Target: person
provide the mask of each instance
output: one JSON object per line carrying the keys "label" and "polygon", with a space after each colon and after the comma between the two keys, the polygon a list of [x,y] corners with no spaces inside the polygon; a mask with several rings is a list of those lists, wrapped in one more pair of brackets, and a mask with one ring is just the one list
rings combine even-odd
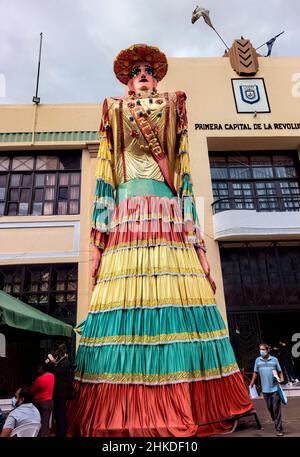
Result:
{"label": "person", "polygon": [[53,409],[53,394],[55,378],[53,373],[50,372],[50,363],[45,361],[44,361],[39,365],[38,370],[39,376],[35,379],[31,387],[31,391],[33,395],[33,402],[39,411],[41,416],[41,428],[38,435],[40,437],[47,437],[49,432],[49,427],[50,419]]}
{"label": "person", "polygon": [[66,436],[67,425],[66,410],[66,404],[71,395],[72,386],[71,377],[72,375],[71,364],[68,356],[66,344],[62,342],[58,347],[53,354],[48,354],[48,359],[52,365],[55,378],[53,397],[53,415],[55,423],[56,436],[61,437]]}
{"label": "person", "polygon": [[283,381],[283,374],[278,359],[275,357],[270,355],[270,347],[265,343],[261,343],[259,346],[260,356],[255,361],[254,370],[251,382],[249,387],[253,387],[258,374],[260,377],[261,387],[266,404],[272,419],[275,425],[276,435],[279,436],[284,436],[282,421],[281,406],[281,401],[278,389],[278,383]]}
{"label": "person", "polygon": [[292,387],[293,383],[298,383],[299,381],[294,371],[294,363],[291,352],[290,348],[287,343],[286,339],[281,339],[278,344],[279,348],[278,357],[280,364],[282,368],[285,382],[286,383]]}
{"label": "person", "polygon": [[157,84],[166,74],[168,65],[166,57],[157,47],[139,44],[120,52],[114,63],[114,70],[118,79],[128,87],[128,97],[107,98],[103,103],[98,157],[96,167],[96,188],[91,238],[94,254],[92,275],[94,286],[88,317],[76,327],[81,336],[77,353],[75,379],[76,397],[68,412],[71,436],[182,436],[211,435],[232,431],[236,424],[235,418],[253,408],[235,359],[226,328],[216,305],[214,294],[216,287],[207,258],[204,237],[198,222],[189,161],[185,96],[184,92],[158,93]]}
{"label": "person", "polygon": [[2,431],[5,420],[4,419],[4,415],[1,408],[0,409],[0,432]]}
{"label": "person", "polygon": [[23,425],[27,425],[35,423],[41,423],[41,417],[39,412],[37,408],[32,404],[33,398],[30,388],[26,386],[22,386],[15,392],[15,396],[12,400],[12,405],[14,409],[9,413],[6,419],[1,433],[1,437],[9,437],[14,429],[19,426]]}

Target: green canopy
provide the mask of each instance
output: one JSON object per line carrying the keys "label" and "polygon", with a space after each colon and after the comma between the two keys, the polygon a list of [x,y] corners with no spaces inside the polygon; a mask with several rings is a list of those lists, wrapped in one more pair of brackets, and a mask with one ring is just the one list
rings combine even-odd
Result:
{"label": "green canopy", "polygon": [[3,291],[0,291],[0,324],[3,323],[9,326],[25,330],[29,330],[34,332],[38,332],[49,335],[59,335],[69,337],[71,337],[73,329],[71,325],[65,323],[47,314],[42,312],[31,306],[8,294]]}

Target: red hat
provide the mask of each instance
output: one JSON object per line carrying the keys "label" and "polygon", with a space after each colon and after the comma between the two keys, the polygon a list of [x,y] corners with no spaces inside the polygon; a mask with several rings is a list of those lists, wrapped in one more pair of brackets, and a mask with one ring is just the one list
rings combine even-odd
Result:
{"label": "red hat", "polygon": [[136,44],[126,49],[121,51],[115,59],[114,64],[114,71],[117,77],[123,84],[127,84],[131,77],[131,71],[134,64],[140,62],[146,62],[153,67],[154,71],[154,78],[158,81],[162,80],[166,74],[168,69],[168,64],[166,56],[163,52],[160,51],[158,47],[151,46],[144,44]]}

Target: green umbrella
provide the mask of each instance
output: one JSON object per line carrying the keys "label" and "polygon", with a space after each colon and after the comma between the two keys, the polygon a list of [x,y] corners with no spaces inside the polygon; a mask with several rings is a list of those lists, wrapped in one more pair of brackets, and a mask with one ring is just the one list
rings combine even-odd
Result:
{"label": "green umbrella", "polygon": [[65,323],[41,311],[2,291],[0,291],[0,323],[13,327],[49,335],[60,335],[62,336],[71,337],[73,329],[71,325]]}

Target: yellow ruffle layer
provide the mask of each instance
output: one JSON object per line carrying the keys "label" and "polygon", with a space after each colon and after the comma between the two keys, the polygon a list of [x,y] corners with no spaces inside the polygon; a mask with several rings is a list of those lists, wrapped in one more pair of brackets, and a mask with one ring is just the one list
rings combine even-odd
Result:
{"label": "yellow ruffle layer", "polygon": [[87,345],[94,346],[92,345],[115,344],[163,344],[167,343],[176,342],[200,340],[209,340],[224,337],[229,335],[226,329],[219,330],[210,332],[200,332],[163,334],[153,336],[145,335],[141,336],[137,335],[127,335],[109,336],[94,338],[81,338],[80,345]]}
{"label": "yellow ruffle layer", "polygon": [[97,157],[100,158],[108,160],[111,160],[112,156],[109,143],[107,139],[107,137],[105,133],[101,133],[100,136],[100,142]]}
{"label": "yellow ruffle layer", "polygon": [[109,256],[102,257],[101,265],[97,280],[101,281],[114,278],[114,277],[138,275],[149,275],[166,274],[170,273],[177,274],[203,275],[204,272],[199,261],[195,250],[186,249],[175,250],[165,246],[157,246],[153,248],[133,248],[126,250],[122,250],[116,251]]}
{"label": "yellow ruffle layer", "polygon": [[149,375],[140,373],[119,374],[109,373],[94,374],[92,373],[84,373],[84,375],[81,379],[81,375],[78,371],[75,374],[76,379],[88,382],[102,382],[125,383],[164,384],[162,383],[179,382],[201,380],[216,378],[223,376],[227,376],[236,372],[239,370],[237,363],[214,369],[206,370],[201,370],[186,372],[180,372],[164,374],[153,374]]}
{"label": "yellow ruffle layer", "polygon": [[106,256],[113,254],[118,251],[127,249],[132,248],[138,248],[140,249],[144,247],[148,249],[150,248],[161,246],[165,246],[169,249],[170,247],[178,249],[190,250],[194,250],[194,245],[190,243],[179,242],[173,241],[168,241],[163,238],[150,238],[143,240],[136,240],[117,244],[112,246],[106,247],[105,252],[101,255]]}
{"label": "yellow ruffle layer", "polygon": [[98,151],[95,175],[98,178],[100,178],[114,187],[114,179],[112,169],[112,154],[109,142],[106,135],[103,130],[100,134],[100,142]]}
{"label": "yellow ruffle layer", "polygon": [[96,177],[101,179],[107,183],[112,185],[114,188],[114,182],[112,170],[111,163],[109,160],[101,158],[97,158],[96,171]]}
{"label": "yellow ruffle layer", "polygon": [[189,157],[188,150],[189,150],[187,134],[183,133],[180,138],[179,149],[176,159],[175,165],[176,177],[176,188],[178,192],[181,189],[182,185],[182,179],[184,174],[191,174],[191,170]]}
{"label": "yellow ruffle layer", "polygon": [[[215,300],[211,286],[204,274],[195,250],[172,249],[165,246],[157,246],[153,248],[134,248],[117,251],[108,256],[103,256],[98,277],[99,282],[95,287],[92,296],[90,310],[94,312],[105,311],[117,308],[150,307],[173,305],[185,305],[190,306],[215,304]],[[121,277],[125,272],[133,276]],[[136,274],[145,274],[145,276],[136,276]],[[196,273],[201,276],[191,276]]]}

